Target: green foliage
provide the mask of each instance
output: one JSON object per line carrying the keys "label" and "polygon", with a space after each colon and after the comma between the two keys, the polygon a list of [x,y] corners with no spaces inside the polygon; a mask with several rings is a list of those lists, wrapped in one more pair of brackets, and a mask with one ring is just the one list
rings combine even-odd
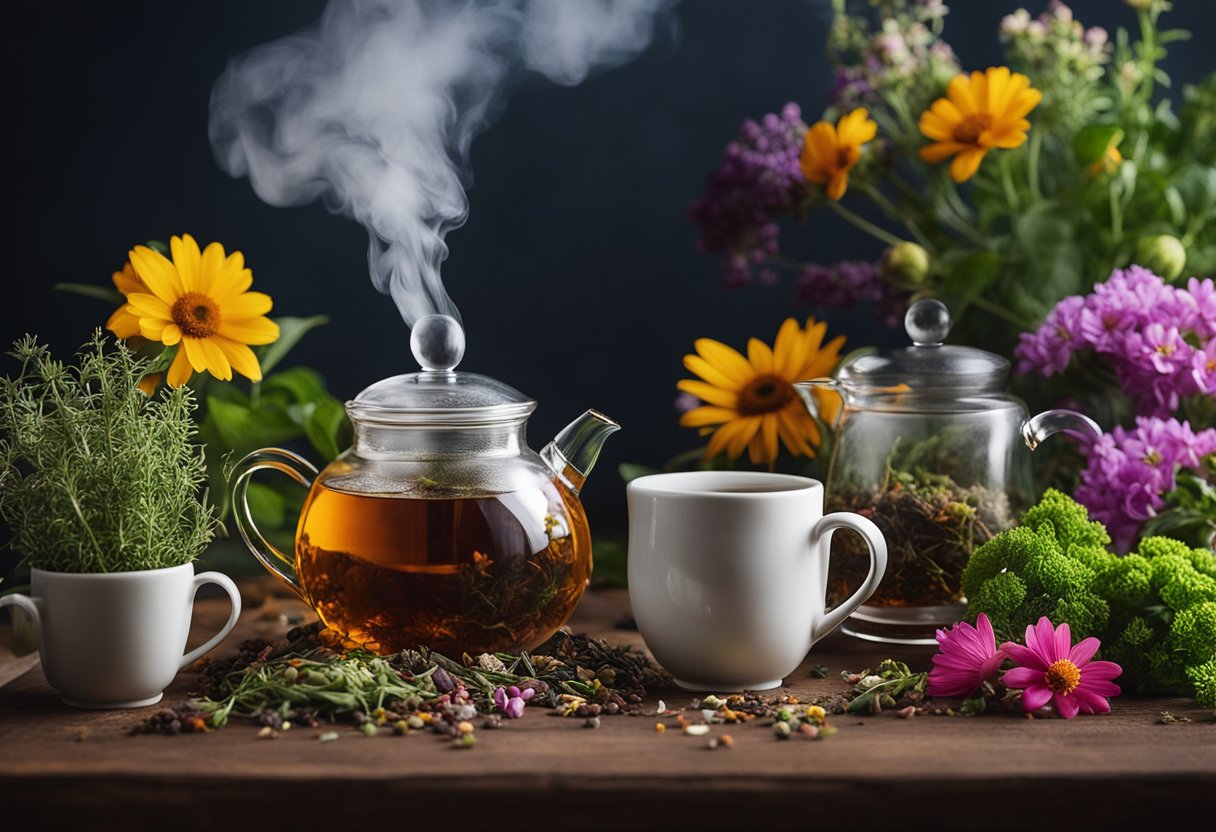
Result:
{"label": "green foliage", "polygon": [[1103,643],[1104,656],[1124,666],[1124,686],[1146,692],[1192,692],[1202,703],[1216,696],[1216,557],[1211,550],[1192,548],[1182,541],[1164,537],[1143,538],[1136,552],[1120,558],[1105,549],[1110,539],[1102,525],[1090,521],[1084,508],[1060,492],[1049,491],[1040,502],[1025,513],[1022,525],[1001,534],[975,552],[962,578],[971,616],[987,613],[1000,639],[1016,639],[1043,614],[1056,623],[1068,622],[1077,637],[1098,636]]}
{"label": "green foliage", "polygon": [[99,330],[83,348],[74,367],[52,359],[45,347],[29,336],[15,343],[12,354],[22,365],[19,373],[0,382],[0,516],[13,532],[12,546],[30,567],[59,572],[121,572],[176,566],[193,561],[212,538],[217,521],[202,489],[206,478],[203,451],[193,440],[195,400],[189,389],[167,390],[150,399],[137,386],[151,364],[124,349],[111,347]]}
{"label": "green foliage", "polygon": [[[262,382],[249,385],[248,393],[236,383],[194,380],[195,387],[203,386],[205,409],[199,428],[199,437],[212,451],[209,457],[208,476],[213,492],[218,494],[221,518],[230,510],[225,466],[230,462],[263,447],[286,445],[305,438],[322,461],[327,462],[337,456],[351,442],[351,427],[342,404],[328,392],[321,376],[310,368],[298,366],[266,376]],[[291,549],[291,539],[305,494],[303,489],[287,481],[279,482],[251,482],[248,493],[252,512],[261,529],[281,548]]]}
{"label": "green foliage", "polygon": [[[821,115],[832,122],[854,106],[866,106],[884,145],[882,153],[866,153],[851,174],[846,204],[866,203],[889,224],[854,223],[887,246],[892,236],[913,240],[929,252],[933,267],[917,291],[943,298],[956,316],[956,339],[1006,352],[1020,330],[1035,328],[1058,301],[1106,279],[1112,269],[1137,261],[1183,277],[1216,271],[1216,74],[1173,94],[1161,65],[1169,43],[1189,37],[1188,33],[1160,26],[1167,4],[1154,4],[1137,11],[1137,32],[1118,29],[1108,47],[1097,47],[1082,39],[1083,23],[1047,14],[1047,22],[1001,32],[1005,65],[1026,75],[1044,97],[1029,115],[1028,141],[1018,148],[991,150],[970,182],[956,186],[945,173],[946,165],[927,166],[916,154],[927,142],[917,123],[958,72],[983,66],[961,67],[947,45],[950,26],[944,12],[909,0],[876,0],[868,4],[834,0],[827,55],[835,70],[864,81],[864,99],[845,89],[839,104]],[[814,188],[791,212],[797,218],[825,208],[851,222],[858,217]],[[1172,252],[1167,270],[1159,257],[1144,263],[1145,241],[1168,238]],[[894,288],[906,288],[894,273],[883,273]],[[798,266],[778,261],[772,267]]]}
{"label": "green foliage", "polygon": [[1216,710],[1216,658],[1201,665],[1188,668],[1187,673],[1188,679],[1194,687],[1196,702],[1202,707]]}

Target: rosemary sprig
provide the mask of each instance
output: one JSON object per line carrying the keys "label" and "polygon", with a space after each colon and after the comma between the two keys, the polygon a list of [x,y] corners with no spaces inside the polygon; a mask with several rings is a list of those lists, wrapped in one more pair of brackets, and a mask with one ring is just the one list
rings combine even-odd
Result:
{"label": "rosemary sprig", "polygon": [[355,650],[346,655],[323,658],[287,655],[268,662],[249,666],[226,677],[220,684],[221,699],[209,698],[202,700],[201,709],[209,714],[213,727],[223,727],[231,715],[254,717],[268,711],[275,712],[282,717],[300,709],[327,718],[356,711],[367,713],[392,705],[403,705],[412,710],[424,702],[440,695],[429,673],[406,678],[386,660],[362,650]]}

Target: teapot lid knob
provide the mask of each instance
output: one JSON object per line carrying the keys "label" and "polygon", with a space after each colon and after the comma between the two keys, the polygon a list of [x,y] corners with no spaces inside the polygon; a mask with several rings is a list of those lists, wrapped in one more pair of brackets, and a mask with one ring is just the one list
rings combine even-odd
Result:
{"label": "teapot lid knob", "polygon": [[465,348],[465,336],[461,324],[454,318],[445,314],[433,314],[422,317],[413,326],[410,339],[411,350],[415,359],[424,370],[445,372],[453,370],[462,359]]}
{"label": "teapot lid knob", "polygon": [[939,346],[946,340],[952,325],[950,313],[945,304],[935,299],[922,299],[912,304],[905,315],[905,330],[915,346]]}

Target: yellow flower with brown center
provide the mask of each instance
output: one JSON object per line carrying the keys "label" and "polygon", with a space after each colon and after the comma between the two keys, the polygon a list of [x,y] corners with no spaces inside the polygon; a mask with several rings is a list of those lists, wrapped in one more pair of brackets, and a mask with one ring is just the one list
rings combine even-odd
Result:
{"label": "yellow flower with brown center", "polygon": [[804,176],[810,182],[824,186],[827,197],[834,201],[839,201],[847,190],[849,174],[861,157],[861,146],[875,138],[878,125],[868,117],[868,111],[864,108],[858,108],[841,117],[835,125],[826,120],[818,122],[810,127],[805,135],[803,148],[800,159],[800,166]]}
{"label": "yellow flower with brown center", "polygon": [[[107,328],[114,333],[116,337],[126,340],[140,335],[139,319],[129,308],[125,303],[111,315],[106,324]],[[147,292],[148,290],[136,273],[129,259],[120,271],[112,273],[112,280],[117,290],[125,297],[135,292]]]}
{"label": "yellow flower with brown center", "polygon": [[1025,75],[1011,72],[1008,67],[994,67],[985,71],[957,75],[948,85],[946,97],[936,99],[919,120],[919,129],[934,142],[920,149],[920,156],[926,163],[937,164],[953,156],[949,174],[956,183],[966,182],[975,174],[988,151],[994,148],[1013,149],[1026,142],[1030,122],[1024,117],[1040,103],[1042,96]]}
{"label": "yellow flower with brown center", "polygon": [[[686,355],[683,364],[700,379],[682,379],[676,387],[707,403],[683,413],[680,424],[713,432],[706,453],[710,459],[724,452],[733,460],[747,450],[752,463],[774,463],[781,443],[795,456],[814,456],[821,439],[817,426],[794,389],[794,382],[828,376],[837,363],[845,339],[842,335],[823,345],[827,324],[808,318],[804,330],[793,317],[782,323],[772,348],[756,337],[749,340],[747,357],[723,343],[703,337],[695,342],[696,354]],[[839,405],[838,396],[816,393],[822,418],[831,424]]]}
{"label": "yellow flower with brown center", "polygon": [[[129,254],[130,263],[143,288],[130,286],[124,310],[138,321],[138,333],[151,341],[180,346],[166,377],[171,387],[184,385],[195,371],[206,371],[222,380],[231,380],[234,370],[256,382],[262,379],[258,359],[248,345],[269,344],[279,338],[279,326],[264,315],[272,309],[272,299],[264,293],[248,291],[253,279],[240,251],[226,255],[221,244],[212,242],[202,252],[190,234],[170,239],[171,260],[145,246],[136,246]],[[131,330],[126,317],[112,318],[110,328],[120,337]],[[123,290],[116,274],[115,283]]]}

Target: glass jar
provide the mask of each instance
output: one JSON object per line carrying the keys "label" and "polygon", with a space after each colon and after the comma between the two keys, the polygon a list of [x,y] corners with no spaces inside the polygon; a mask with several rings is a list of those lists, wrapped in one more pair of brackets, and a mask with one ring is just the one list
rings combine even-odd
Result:
{"label": "glass jar", "polygon": [[[860,513],[877,523],[889,545],[887,574],[873,597],[849,618],[841,630],[864,639],[896,643],[933,644],[935,630],[961,619],[967,610],[960,579],[972,552],[999,532],[1012,526],[1034,497],[1029,449],[1059,430],[1095,436],[1101,432],[1091,419],[1073,411],[1051,410],[1030,419],[1024,402],[1005,391],[1011,363],[1000,356],[973,348],[943,344],[951,324],[948,309],[938,300],[921,300],[911,306],[904,321],[912,346],[889,353],[861,355],[842,366],[835,378],[800,383],[802,398],[814,412],[813,389],[836,390],[843,400],[827,483],[827,509]],[[828,600],[846,598],[865,577],[869,562],[855,540],[839,541]]]}

